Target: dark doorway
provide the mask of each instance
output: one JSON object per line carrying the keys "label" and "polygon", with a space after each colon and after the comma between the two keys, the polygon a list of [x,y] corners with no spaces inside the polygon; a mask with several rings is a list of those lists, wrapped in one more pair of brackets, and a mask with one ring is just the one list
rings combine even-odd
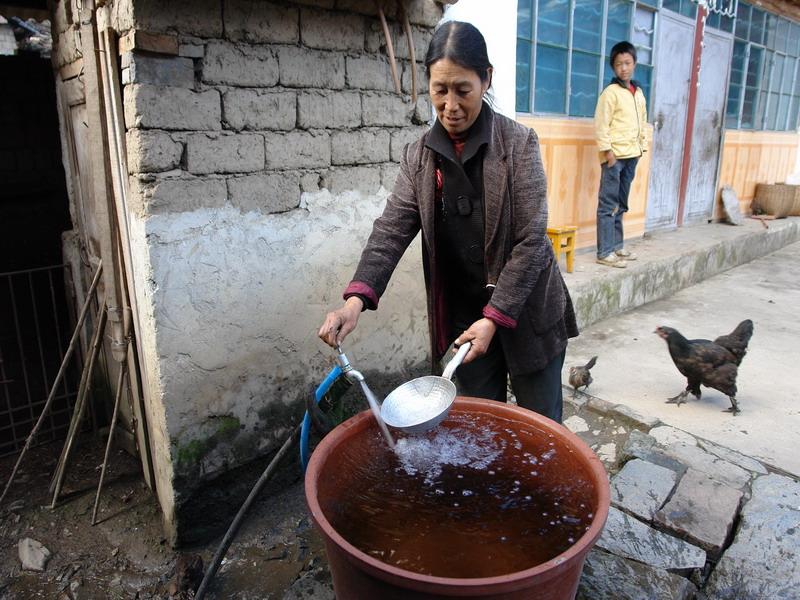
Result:
{"label": "dark doorway", "polygon": [[[70,338],[73,320],[67,299],[66,275],[62,253],[62,232],[72,229],[62,158],[53,70],[49,58],[26,53],[13,56],[0,56],[0,79],[3,83],[0,93],[0,455],[18,451],[41,413]],[[78,384],[77,362],[73,360],[63,383],[58,388],[53,406],[36,441],[41,443],[64,436]]]}
{"label": "dark doorway", "polygon": [[0,57],[0,81],[4,81],[0,95],[0,272],[6,272],[60,264],[62,260],[61,233],[72,228],[62,158],[53,70],[49,59],[24,54]]}

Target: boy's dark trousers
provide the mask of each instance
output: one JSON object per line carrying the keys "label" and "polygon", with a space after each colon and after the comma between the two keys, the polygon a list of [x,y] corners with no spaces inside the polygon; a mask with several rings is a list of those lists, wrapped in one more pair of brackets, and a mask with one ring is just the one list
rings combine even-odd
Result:
{"label": "boy's dark trousers", "polygon": [[601,165],[601,177],[597,213],[597,258],[603,258],[623,248],[623,214],[628,211],[628,199],[631,185],[635,172],[639,157],[623,159],[618,159],[613,166],[609,167],[607,162]]}

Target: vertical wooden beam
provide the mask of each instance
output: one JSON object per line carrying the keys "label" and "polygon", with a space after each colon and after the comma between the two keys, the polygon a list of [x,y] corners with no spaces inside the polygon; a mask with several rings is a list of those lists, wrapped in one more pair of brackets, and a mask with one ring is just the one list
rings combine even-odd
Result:
{"label": "vertical wooden beam", "polygon": [[682,226],[684,213],[691,159],[691,151],[697,99],[697,90],[701,65],[702,45],[706,18],[708,14],[708,8],[701,2],[697,8],[695,26],[691,74],[684,139],[683,152],[679,191],[679,201],[677,215],[677,227]]}
{"label": "vertical wooden beam", "polygon": [[[96,13],[92,8],[84,13],[89,18],[82,18],[80,27],[84,61],[84,80],[88,131],[91,165],[91,190],[96,218],[101,256],[104,264],[103,275],[104,290],[107,300],[112,339],[112,355],[116,355],[115,347],[124,347],[120,301],[120,291],[117,278],[121,268],[118,258],[114,241],[116,229],[110,192],[109,161],[104,114],[103,94],[100,83],[98,58],[99,46],[94,22]],[[123,357],[113,356],[118,360]]]}
{"label": "vertical wooden beam", "polygon": [[143,355],[139,337],[140,323],[131,253],[127,201],[128,190],[126,144],[116,47],[116,33],[109,28],[99,33],[101,66],[100,71],[104,91],[106,124],[114,202],[119,236],[118,241],[119,259],[125,271],[121,283],[121,296],[127,309],[122,317],[125,340],[132,339],[134,343],[127,345],[126,361],[133,400],[131,406],[137,445],[146,483],[155,491],[155,480],[147,426],[146,411],[143,400],[147,392],[146,373],[141,368],[139,357]]}

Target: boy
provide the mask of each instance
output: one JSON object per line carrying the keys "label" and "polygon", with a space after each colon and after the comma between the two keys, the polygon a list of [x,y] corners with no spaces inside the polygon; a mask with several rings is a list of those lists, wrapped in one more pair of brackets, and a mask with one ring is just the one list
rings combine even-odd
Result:
{"label": "boy", "polygon": [[636,63],[636,49],[630,42],[622,41],[613,46],[609,59],[615,76],[599,97],[595,114],[595,129],[601,164],[601,177],[597,215],[597,262],[607,266],[622,268],[627,267],[627,261],[635,260],[637,255],[623,248],[623,214],[628,211],[628,196],[639,158],[646,150],[644,126],[647,121],[645,98],[640,85],[632,79]]}

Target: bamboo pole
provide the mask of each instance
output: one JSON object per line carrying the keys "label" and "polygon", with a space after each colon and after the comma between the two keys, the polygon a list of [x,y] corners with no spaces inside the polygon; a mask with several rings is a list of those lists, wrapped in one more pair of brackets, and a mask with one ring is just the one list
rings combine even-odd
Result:
{"label": "bamboo pole", "polygon": [[5,497],[17,472],[22,460],[39,430],[48,412],[55,397],[60,383],[75,347],[95,291],[99,282],[102,269],[102,260],[98,265],[76,324],[75,330],[73,334],[52,387],[48,398],[40,416],[30,433],[13,469],[0,498],[0,504]]}
{"label": "bamboo pole", "polygon": [[96,524],[96,517],[103,485],[110,452],[119,411],[123,388],[127,371],[127,360],[123,360],[119,365],[119,375],[117,383],[117,388],[113,412],[103,462],[94,505],[91,520],[92,527]]}
{"label": "bamboo pole", "polygon": [[398,75],[393,45],[390,32],[388,26],[381,2],[380,0],[375,0],[387,45],[387,50],[389,57],[391,71],[396,93],[400,95],[402,91],[401,89],[400,80]]}
{"label": "bamboo pole", "polygon": [[77,400],[73,412],[70,428],[59,462],[50,490],[54,492],[50,508],[54,508],[62,487],[70,452],[75,438],[79,429],[87,401],[88,392],[91,387],[91,380],[95,364],[100,351],[108,313],[105,300],[101,307],[99,318],[92,345],[90,358],[85,368],[86,372],[86,383],[83,390],[83,394]]}
{"label": "bamboo pole", "polygon": [[402,13],[403,25],[405,32],[409,49],[409,53],[411,64],[411,82],[412,90],[411,94],[412,98],[412,102],[416,103],[417,99],[417,74],[414,42],[410,23],[404,0],[399,0],[398,4]]}

